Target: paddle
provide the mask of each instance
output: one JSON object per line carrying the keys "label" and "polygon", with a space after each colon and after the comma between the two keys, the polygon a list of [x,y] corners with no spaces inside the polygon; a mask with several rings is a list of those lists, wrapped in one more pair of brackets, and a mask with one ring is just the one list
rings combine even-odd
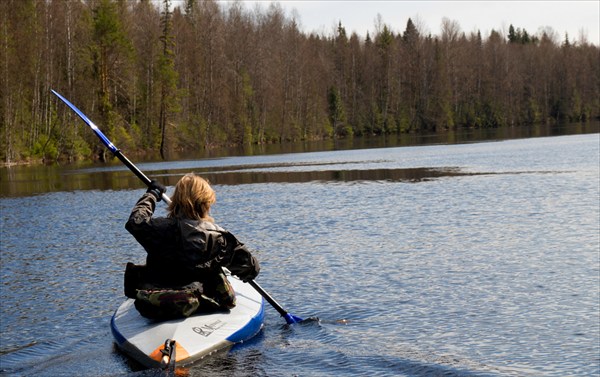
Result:
{"label": "paddle", "polygon": [[263,298],[271,304],[273,308],[277,310],[282,317],[286,320],[287,324],[292,324],[304,321],[302,318],[293,315],[289,313],[274,300],[259,284],[252,280],[248,281],[248,283],[263,296]]}
{"label": "paddle", "polygon": [[[147,186],[151,185],[151,180],[142,172],[117,148],[113,144],[98,128],[88,117],[69,101],[55,90],[50,91],[61,100],[69,107],[88,125],[107,148]],[[261,287],[255,282],[251,280],[248,283],[262,295],[284,318],[288,324],[293,324],[302,321],[302,319],[290,314],[286,311]],[[162,195],[162,200],[169,205],[171,202],[170,198],[164,193]]]}

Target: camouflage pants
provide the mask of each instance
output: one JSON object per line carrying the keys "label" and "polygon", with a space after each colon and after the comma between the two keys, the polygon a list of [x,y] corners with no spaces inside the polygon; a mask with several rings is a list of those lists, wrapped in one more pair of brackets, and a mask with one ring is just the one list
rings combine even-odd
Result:
{"label": "camouflage pants", "polygon": [[168,288],[160,288],[138,289],[136,295],[135,306],[142,316],[153,319],[170,319],[188,317],[194,313],[215,311],[232,309],[236,304],[235,293],[232,286],[223,273],[219,273],[206,277],[202,283],[195,282],[186,286],[174,289]]}
{"label": "camouflage pants", "polygon": [[235,293],[231,284],[228,280],[224,273],[220,272],[217,274],[211,275],[203,280],[203,287],[201,309],[205,302],[210,304],[206,309],[214,308],[217,309],[232,309],[236,304],[236,300]]}

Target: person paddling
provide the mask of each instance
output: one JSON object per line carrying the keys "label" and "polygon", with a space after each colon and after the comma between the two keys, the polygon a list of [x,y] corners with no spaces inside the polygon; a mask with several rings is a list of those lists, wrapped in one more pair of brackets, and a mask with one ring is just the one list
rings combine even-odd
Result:
{"label": "person paddling", "polygon": [[223,267],[227,268],[231,273],[246,282],[253,280],[260,271],[259,263],[245,245],[238,241],[234,235],[217,225],[210,215],[210,209],[216,200],[215,192],[206,180],[196,174],[187,174],[180,179],[176,185],[166,217],[153,217],[156,203],[160,201],[167,188],[155,181],[151,182],[146,193],[135,204],[125,227],[144,248],[147,252],[146,263],[140,267],[128,262],[125,275],[125,292],[127,296],[136,299],[135,306],[142,315],[149,318],[166,319],[188,316],[200,311],[228,310],[235,307],[235,293],[223,271]]}

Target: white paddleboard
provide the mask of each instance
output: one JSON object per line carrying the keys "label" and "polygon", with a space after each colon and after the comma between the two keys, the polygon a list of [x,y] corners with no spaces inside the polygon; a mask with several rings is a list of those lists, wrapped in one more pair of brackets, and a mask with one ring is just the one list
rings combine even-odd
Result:
{"label": "white paddleboard", "polygon": [[128,355],[145,366],[151,368],[159,367],[163,355],[163,351],[166,339],[175,340],[175,362],[177,366],[184,366],[203,358],[215,352],[252,338],[262,329],[264,317],[264,302],[262,297],[254,288],[234,277],[227,276],[236,293],[236,306],[227,313],[197,314],[187,318],[165,321],[156,321],[142,317],[135,308],[133,299],[126,300],[116,311],[111,320],[111,329],[117,346]]}

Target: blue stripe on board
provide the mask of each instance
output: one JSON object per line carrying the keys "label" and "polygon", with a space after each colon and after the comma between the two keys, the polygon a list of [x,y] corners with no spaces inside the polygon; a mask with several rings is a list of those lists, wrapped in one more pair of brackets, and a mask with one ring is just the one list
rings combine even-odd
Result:
{"label": "blue stripe on board", "polygon": [[113,336],[119,345],[123,344],[126,340],[124,336],[117,330],[115,323],[115,319],[116,311],[111,318],[111,320],[110,325]]}
{"label": "blue stripe on board", "polygon": [[261,328],[264,320],[264,300],[261,300],[261,306],[260,310],[244,327],[237,331],[226,339],[227,340],[234,343],[238,343],[249,339],[256,335]]}

